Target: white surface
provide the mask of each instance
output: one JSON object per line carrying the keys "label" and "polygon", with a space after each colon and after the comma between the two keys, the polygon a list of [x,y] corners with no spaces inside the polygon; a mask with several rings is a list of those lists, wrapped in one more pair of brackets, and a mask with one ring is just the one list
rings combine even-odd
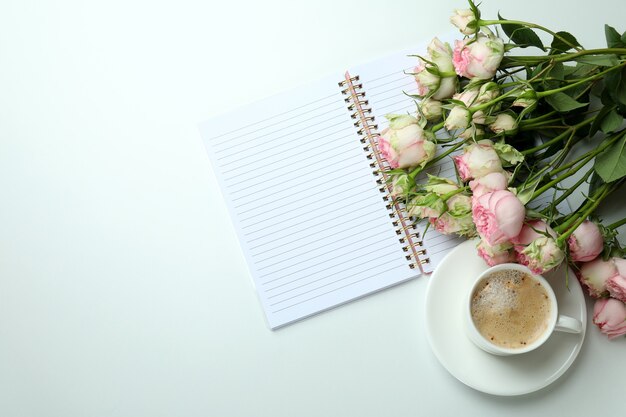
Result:
{"label": "white surface", "polygon": [[[4,0],[0,6],[0,241],[0,416],[279,416],[540,415],[583,416],[621,406],[625,370],[624,339],[610,342],[591,326],[579,358],[563,377],[549,387],[530,396],[499,398],[476,392],[452,378],[433,356],[425,337],[423,308],[427,279],[415,280],[273,333],[267,329],[236,238],[199,137],[197,124],[210,116],[411,45],[449,28],[447,21],[452,7],[464,7],[463,2],[395,2],[393,7],[383,2],[296,2],[116,1],[105,2]],[[534,20],[551,27],[572,31],[588,47],[602,46],[604,21],[623,30],[626,11],[620,1],[549,2],[534,0],[513,3],[485,0],[484,15]],[[349,24],[348,15],[363,24]]]}
{"label": "white surface", "polygon": [[[475,242],[467,240],[449,253],[430,278],[426,294],[425,309],[426,334],[435,355],[441,363],[451,374],[462,382],[480,391],[494,395],[511,396],[532,393],[547,386],[564,374],[573,363],[580,351],[584,341],[586,328],[579,334],[553,333],[543,345],[532,351],[515,356],[496,356],[486,352],[476,345],[467,335],[465,310],[467,310],[469,294],[478,276],[489,268],[476,253]],[[568,289],[565,283],[565,267],[545,275],[546,279],[553,288],[558,305],[558,313],[586,322],[587,313],[583,291],[577,280],[572,280]]]}

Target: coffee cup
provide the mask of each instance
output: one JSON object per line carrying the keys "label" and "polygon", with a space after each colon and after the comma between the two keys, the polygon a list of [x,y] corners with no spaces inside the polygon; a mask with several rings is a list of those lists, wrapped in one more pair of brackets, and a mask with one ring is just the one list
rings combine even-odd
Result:
{"label": "coffee cup", "polygon": [[554,331],[577,333],[582,332],[582,323],[574,318],[558,314],[558,306],[554,292],[549,284],[542,276],[534,274],[523,265],[509,263],[497,265],[486,270],[475,279],[468,294],[464,308],[465,322],[468,337],[479,347],[488,353],[504,356],[526,353],[536,349],[545,343]]}

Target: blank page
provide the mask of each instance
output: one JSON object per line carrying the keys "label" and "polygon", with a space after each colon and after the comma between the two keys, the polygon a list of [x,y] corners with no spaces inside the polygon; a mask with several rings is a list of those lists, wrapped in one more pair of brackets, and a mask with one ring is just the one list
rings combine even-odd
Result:
{"label": "blank page", "polygon": [[276,328],[406,280],[416,275],[416,270],[410,269],[379,190],[364,150],[337,84],[343,77],[338,75],[271,98],[201,124],[201,134],[228,207],[270,328]]}

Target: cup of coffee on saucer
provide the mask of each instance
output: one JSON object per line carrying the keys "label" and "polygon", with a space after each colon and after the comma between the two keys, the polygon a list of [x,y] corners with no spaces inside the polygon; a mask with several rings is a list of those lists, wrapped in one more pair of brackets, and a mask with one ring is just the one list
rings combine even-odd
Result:
{"label": "cup of coffee on saucer", "polygon": [[488,353],[504,356],[522,354],[536,349],[546,342],[554,331],[573,333],[579,333],[583,330],[581,322],[574,318],[558,314],[558,306],[554,292],[548,282],[542,277],[533,273],[523,265],[508,263],[491,267],[478,276],[469,290],[464,309],[466,331],[469,338],[479,347]]}

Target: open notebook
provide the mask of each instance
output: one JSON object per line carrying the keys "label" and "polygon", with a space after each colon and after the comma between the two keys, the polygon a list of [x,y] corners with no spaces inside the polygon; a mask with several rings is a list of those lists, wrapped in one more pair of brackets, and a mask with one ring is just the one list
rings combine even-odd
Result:
{"label": "open notebook", "polygon": [[[425,45],[390,56],[273,97],[201,124],[201,134],[228,207],[269,325],[273,329],[432,271],[444,255],[459,243],[458,239],[429,230],[424,240],[419,226],[415,227],[400,205],[389,199],[384,171],[386,163],[376,149],[377,132],[385,128],[385,114],[415,112],[415,102],[403,93],[414,93],[416,85],[412,77],[403,73],[416,65],[416,59],[406,55],[425,52]],[[444,162],[431,171],[440,176],[455,177],[454,166],[449,158]]]}

